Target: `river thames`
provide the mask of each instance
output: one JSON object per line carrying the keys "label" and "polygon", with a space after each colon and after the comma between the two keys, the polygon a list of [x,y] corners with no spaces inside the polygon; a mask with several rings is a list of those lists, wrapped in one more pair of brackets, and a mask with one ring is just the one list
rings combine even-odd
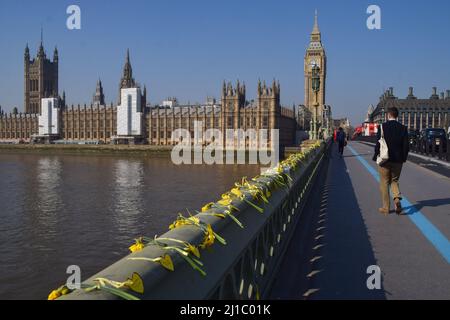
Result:
{"label": "river thames", "polygon": [[80,265],[83,280],[99,271],[128,253],[128,248],[136,237],[143,235],[152,236],[166,232],[168,226],[176,217],[178,212],[186,213],[187,208],[193,213],[206,203],[215,200],[243,176],[253,177],[259,173],[259,167],[254,165],[188,165],[176,166],[166,157],[86,156],[26,154],[15,154],[1,153],[0,158],[0,299],[45,299],[51,290],[65,283],[67,277],[66,268],[70,265]]}

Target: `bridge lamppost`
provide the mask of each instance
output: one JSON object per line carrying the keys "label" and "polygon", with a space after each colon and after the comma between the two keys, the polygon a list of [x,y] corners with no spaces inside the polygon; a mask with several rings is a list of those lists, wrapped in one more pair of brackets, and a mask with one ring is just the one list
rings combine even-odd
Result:
{"label": "bridge lamppost", "polygon": [[312,89],[315,94],[314,113],[312,131],[312,139],[317,141],[318,137],[318,127],[317,119],[318,121],[317,109],[319,105],[318,102],[318,93],[320,90],[320,68],[315,64],[312,69]]}

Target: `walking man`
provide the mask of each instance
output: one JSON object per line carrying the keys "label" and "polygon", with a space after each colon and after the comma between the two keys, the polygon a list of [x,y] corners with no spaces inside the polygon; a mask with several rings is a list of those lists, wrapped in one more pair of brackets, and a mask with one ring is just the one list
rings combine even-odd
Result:
{"label": "walking man", "polygon": [[346,136],[345,132],[344,132],[342,127],[340,127],[336,135],[336,140],[338,144],[338,151],[342,158],[344,149],[346,142]]}
{"label": "walking man", "polygon": [[[409,151],[408,133],[407,128],[398,122],[397,120],[399,112],[396,107],[391,107],[387,109],[388,117],[388,121],[380,125],[377,135],[377,141],[381,140],[381,132],[383,132],[384,139],[388,148],[388,160],[379,166],[380,182],[380,188],[383,207],[379,209],[379,212],[386,215],[390,212],[390,200],[389,189],[391,189],[393,195],[395,207],[395,211],[398,215],[402,214],[401,198],[402,200],[399,184],[399,180],[403,164],[407,159]],[[375,162],[380,154],[380,143],[377,142],[373,159]]]}

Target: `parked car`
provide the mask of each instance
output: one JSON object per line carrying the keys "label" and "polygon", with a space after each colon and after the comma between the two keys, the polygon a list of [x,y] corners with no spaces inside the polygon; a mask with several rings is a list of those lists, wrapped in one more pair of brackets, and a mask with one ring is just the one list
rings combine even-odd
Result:
{"label": "parked car", "polygon": [[435,152],[439,152],[439,149],[442,144],[442,148],[443,152],[447,152],[447,138],[446,133],[444,129],[436,128],[427,128],[429,129],[422,130],[420,134],[420,139],[423,145],[429,144],[428,145],[428,152],[432,152],[432,147],[434,143],[435,145]]}

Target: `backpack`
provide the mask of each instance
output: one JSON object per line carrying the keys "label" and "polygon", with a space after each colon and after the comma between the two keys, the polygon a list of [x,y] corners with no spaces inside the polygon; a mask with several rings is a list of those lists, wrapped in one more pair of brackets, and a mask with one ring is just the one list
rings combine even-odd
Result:
{"label": "backpack", "polygon": [[381,137],[378,142],[379,142],[380,146],[380,152],[377,158],[376,163],[380,166],[382,165],[389,160],[388,146],[384,138],[383,126],[381,123]]}

